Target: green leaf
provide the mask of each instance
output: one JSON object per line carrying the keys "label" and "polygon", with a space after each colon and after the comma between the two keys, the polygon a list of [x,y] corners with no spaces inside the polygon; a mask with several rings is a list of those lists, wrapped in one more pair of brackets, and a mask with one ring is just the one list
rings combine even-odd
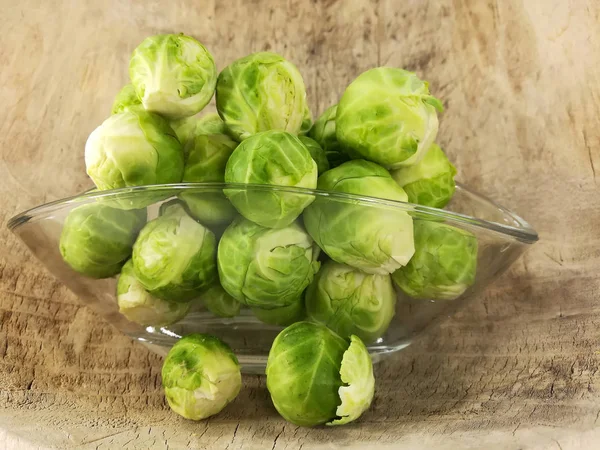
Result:
{"label": "green leaf", "polygon": [[339,392],[341,403],[336,411],[336,416],[341,417],[326,424],[328,425],[344,425],[360,417],[364,411],[368,409],[373,399],[375,383],[371,358],[363,342],[357,336],[352,336],[350,345],[343,356],[340,371],[341,379],[344,385],[339,388]]}

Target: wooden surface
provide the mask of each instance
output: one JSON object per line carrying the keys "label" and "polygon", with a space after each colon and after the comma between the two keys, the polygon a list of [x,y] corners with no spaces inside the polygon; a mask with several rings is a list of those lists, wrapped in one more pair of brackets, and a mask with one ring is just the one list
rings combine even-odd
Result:
{"label": "wooden surface", "polygon": [[229,448],[283,449],[350,448],[600,448],[600,6],[596,0],[282,1],[118,1],[0,0],[0,194],[2,222],[25,208],[79,192],[91,185],[84,171],[83,148],[87,135],[108,115],[113,96],[126,81],[129,53],[145,36],[160,32],[187,32],[202,40],[214,54],[219,68],[248,53],[269,48],[295,61],[305,78],[313,111],[321,113],[359,72],[377,65],[393,65],[417,71],[446,105],[438,138],[460,170],[460,180],[525,216],[540,232],[540,241],[478,300],[377,370],[377,393],[372,408],[355,424],[334,429],[302,429],[284,422],[273,410],[262,378],[245,376],[245,386],[237,400],[220,415],[202,423],[187,422],[169,411],[164,402],[159,377],[161,358],[123,336],[92,313],[48,273],[3,226],[0,237],[0,447],[12,449],[44,448]]}

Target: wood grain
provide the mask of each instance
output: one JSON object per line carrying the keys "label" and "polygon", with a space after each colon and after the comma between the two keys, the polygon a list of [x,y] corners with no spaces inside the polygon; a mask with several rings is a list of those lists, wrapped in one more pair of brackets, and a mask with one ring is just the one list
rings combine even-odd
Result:
{"label": "wood grain", "polygon": [[343,446],[350,448],[600,448],[600,189],[600,6],[596,0],[561,0],[317,1],[291,0],[217,1],[138,1],[0,0],[0,100],[0,190],[2,222],[25,208],[80,192],[91,185],[84,172],[83,147],[88,134],[108,115],[113,96],[126,81],[129,53],[148,34],[182,31],[196,36],[214,53],[219,68],[252,51],[273,50],[295,61],[305,78],[313,111],[322,112],[362,70],[379,65],[404,66],[430,81],[433,93],[443,99],[446,109],[441,121],[439,140],[460,170],[460,180],[525,216],[540,233],[540,241],[483,296],[377,370],[378,388],[372,409],[356,424],[335,429],[303,429],[285,423],[272,408],[262,378],[248,376],[239,398],[220,415],[200,424],[186,421],[167,411],[160,385],[160,358],[122,335],[91,312],[49,274],[3,226],[0,234],[0,446],[7,448],[230,448],[316,449]]}

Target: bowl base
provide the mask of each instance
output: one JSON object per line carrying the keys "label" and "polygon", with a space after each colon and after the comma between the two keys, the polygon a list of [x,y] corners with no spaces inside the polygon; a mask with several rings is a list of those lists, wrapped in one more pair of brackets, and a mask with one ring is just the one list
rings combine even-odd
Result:
{"label": "bowl base", "polygon": [[[242,373],[264,375],[268,356],[268,350],[276,335],[284,328],[265,324],[257,319],[248,311],[242,311],[240,315],[232,319],[217,318],[205,312],[193,312],[183,321],[173,326],[157,328],[147,326],[142,336],[138,333],[129,335],[134,339],[139,341],[156,354],[164,357],[181,336],[193,333],[203,333],[215,335],[230,345],[234,349],[241,367]],[[374,364],[409,346],[412,340],[408,338],[394,342],[394,346],[380,342],[367,346]]]}

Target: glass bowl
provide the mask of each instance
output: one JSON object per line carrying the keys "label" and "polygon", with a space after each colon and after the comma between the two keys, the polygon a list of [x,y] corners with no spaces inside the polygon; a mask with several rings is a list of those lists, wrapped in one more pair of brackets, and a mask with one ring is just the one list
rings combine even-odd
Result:
{"label": "glass bowl", "polygon": [[[80,195],[39,206],[14,216],[7,225],[29,248],[44,266],[98,314],[125,334],[144,343],[159,353],[165,353],[181,336],[194,332],[213,334],[228,343],[237,355],[244,371],[250,373],[263,373],[271,343],[282,327],[265,324],[256,317],[249,308],[243,307],[235,318],[223,318],[213,315],[199,302],[195,302],[187,315],[181,320],[169,326],[143,326],[130,321],[120,313],[116,298],[117,276],[101,279],[89,278],[73,270],[62,258],[59,244],[64,221],[73,208],[100,201],[121,211],[146,204],[148,221],[158,216],[160,204],[173,198],[192,194],[207,201],[227,201],[223,193],[228,190],[253,197],[279,195],[305,197],[326,210],[348,205],[370,215],[375,220],[390,220],[390,213],[407,212],[415,222],[421,221],[442,223],[472,233],[476,240],[476,276],[464,292],[455,299],[411,298],[394,284],[396,295],[395,313],[386,333],[367,345],[375,363],[408,346],[414,338],[428,327],[453,313],[470,299],[481,294],[485,287],[508,268],[531,244],[537,241],[537,233],[522,219],[501,206],[459,184],[452,200],[444,210],[401,202],[334,192],[261,185],[241,185],[217,183],[181,183],[179,184],[144,186],[105,191],[89,191]],[[218,238],[224,229],[214,229]],[[327,255],[321,252],[320,260],[327,260]]]}

